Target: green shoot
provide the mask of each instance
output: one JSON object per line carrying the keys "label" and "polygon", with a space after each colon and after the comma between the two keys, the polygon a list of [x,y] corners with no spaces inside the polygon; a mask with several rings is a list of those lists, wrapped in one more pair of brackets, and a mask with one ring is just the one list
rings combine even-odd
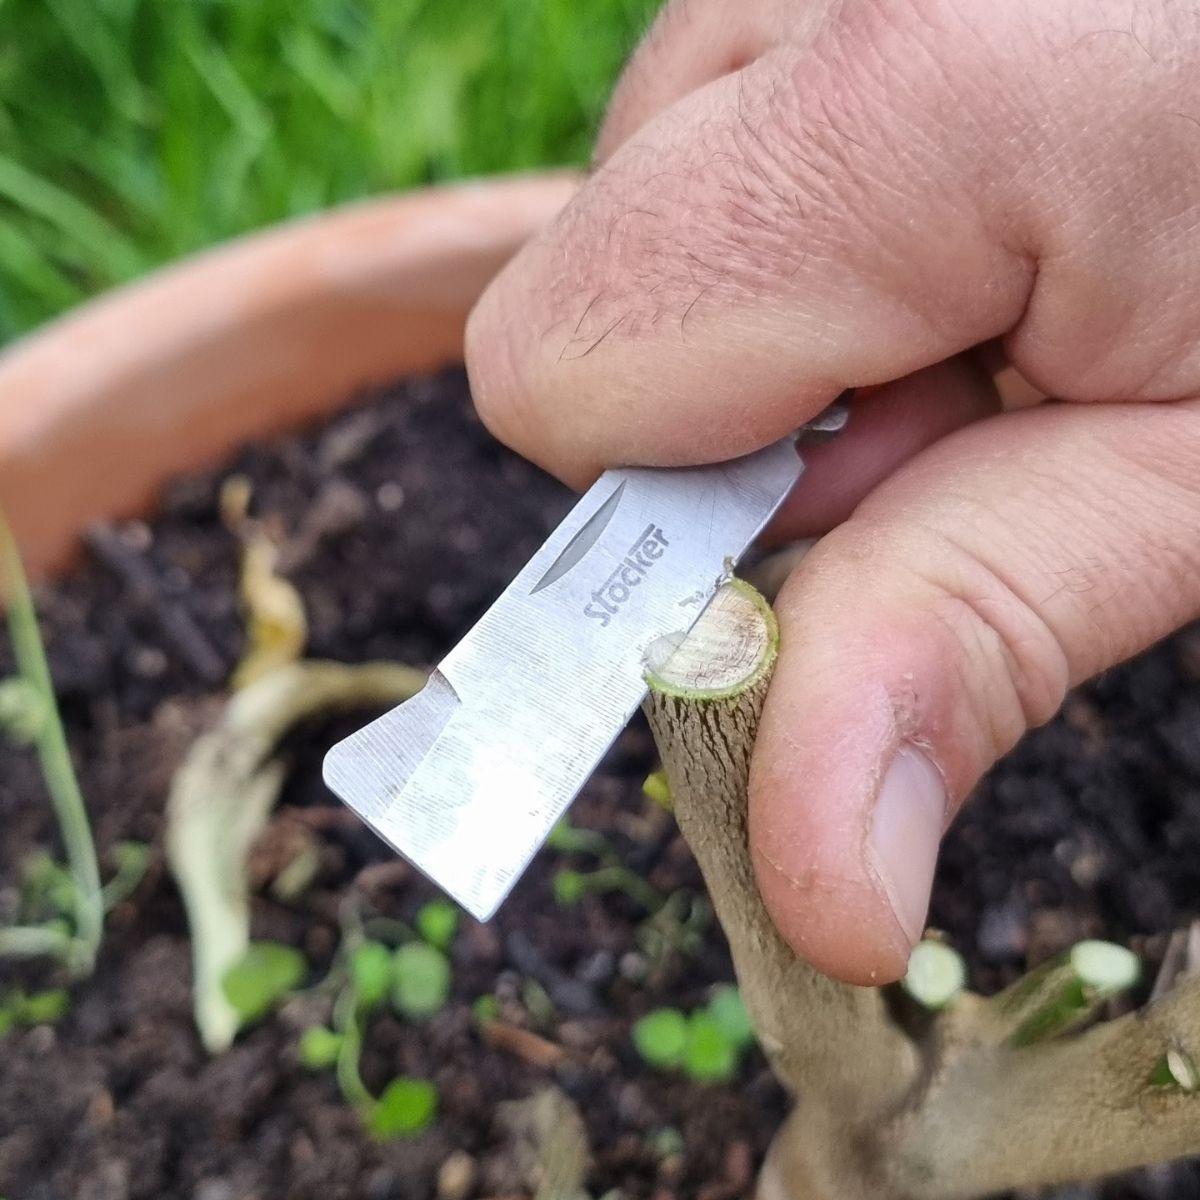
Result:
{"label": "green shoot", "polygon": [[1079,943],[1066,953],[1040,966],[987,1002],[989,1010],[1008,1032],[1008,1039],[1013,1046],[1025,1046],[1053,1039],[1081,1026],[1093,1018],[1107,1001],[1135,984],[1140,974],[1140,962],[1126,947],[1097,940],[1088,940]]}
{"label": "green shoot", "polygon": [[413,1020],[422,1020],[436,1015],[445,1005],[449,995],[451,980],[450,964],[442,951],[426,943],[414,942],[400,947],[394,954],[393,965],[392,1004],[401,1015]]}
{"label": "green shoot", "polygon": [[642,791],[647,798],[669,813],[673,811],[670,789],[665,772],[660,769],[647,776],[643,783]]}
{"label": "green shoot", "polygon": [[415,919],[416,930],[426,942],[440,950],[447,951],[452,943],[457,932],[459,923],[459,910],[452,904],[443,900],[435,900],[427,903],[418,910]]}
{"label": "green shoot", "polygon": [[[80,976],[92,973],[102,936],[104,911],[98,863],[92,833],[71,758],[28,585],[14,539],[4,519],[0,516],[0,586],[8,606],[7,623],[21,686],[6,685],[7,729],[15,726],[29,738],[35,748],[63,842],[73,886],[69,915],[72,923],[69,940],[53,936],[44,939],[47,951],[62,954],[71,973]],[[0,930],[0,954],[37,941],[30,930]]]}
{"label": "green shoot", "polygon": [[375,1099],[361,1078],[360,1065],[364,1032],[364,1018],[360,1000],[351,982],[339,995],[334,1006],[334,1029],[341,1040],[335,1066],[338,1087],[346,1101],[367,1119]]}
{"label": "green shoot", "polygon": [[17,1026],[30,1026],[53,1023],[65,1015],[70,1003],[69,993],[62,988],[31,993],[16,991],[0,995],[0,1038]]}
{"label": "green shoot", "polygon": [[473,1003],[471,1009],[473,1023],[478,1028],[482,1028],[500,1019],[500,1007],[499,1002],[493,994],[485,994],[478,997]]}
{"label": "green shoot", "polygon": [[[424,941],[408,942],[394,951],[382,942],[364,937],[364,923],[354,914],[343,915],[343,946],[330,978],[336,990],[331,1028],[316,1025],[303,1031],[297,1047],[298,1060],[312,1072],[333,1068],[341,1096],[356,1110],[372,1135],[380,1139],[411,1136],[426,1128],[437,1113],[438,1091],[427,1081],[404,1078],[393,1080],[377,1099],[362,1079],[360,1065],[368,1018],[389,996],[394,1007],[405,1017],[419,1021],[435,1014],[447,1003],[451,979],[449,961],[439,948]],[[437,915],[426,923],[436,936],[445,936],[449,923]]]}
{"label": "green shoot", "polygon": [[553,885],[556,902],[565,908],[580,902],[586,895],[599,895],[620,892],[651,913],[656,911],[663,905],[663,898],[654,888],[634,872],[622,865],[614,864],[588,872],[582,872],[571,869],[562,869],[555,873]]}
{"label": "green shoot", "polygon": [[244,1027],[261,1019],[299,986],[307,970],[307,964],[302,954],[293,947],[281,943],[262,941],[251,943],[243,957],[225,972],[222,982],[224,994]]}
{"label": "green shoot", "polygon": [[299,1049],[301,1061],[313,1070],[333,1063],[340,1092],[348,1103],[357,1110],[372,1135],[379,1139],[413,1136],[428,1126],[435,1119],[438,1103],[437,1089],[429,1082],[401,1077],[392,1081],[377,1100],[362,1080],[359,1066],[363,1044],[365,1015],[363,1003],[351,981],[339,995],[334,1008],[334,1030],[315,1027],[305,1031]]}
{"label": "green shoot", "polygon": [[427,1128],[436,1117],[438,1106],[438,1092],[430,1081],[404,1077],[393,1079],[373,1106],[368,1124],[371,1134],[378,1139],[415,1136]]}
{"label": "green shoot", "polygon": [[115,873],[103,887],[101,893],[104,910],[107,914],[131,896],[145,875],[149,863],[150,851],[145,843],[127,841],[117,844],[113,852],[116,865]]}

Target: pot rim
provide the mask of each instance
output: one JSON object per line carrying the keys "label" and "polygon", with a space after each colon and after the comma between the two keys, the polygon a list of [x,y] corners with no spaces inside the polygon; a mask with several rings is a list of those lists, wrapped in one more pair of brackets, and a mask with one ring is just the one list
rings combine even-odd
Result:
{"label": "pot rim", "polygon": [[579,184],[573,172],[555,170],[442,185],[361,201],[270,227],[177,262],[95,299],[12,344],[0,356],[0,500],[34,577],[65,566],[88,522],[146,512],[169,477],[211,465],[247,440],[272,435],[349,403],[365,389],[460,361],[466,316],[489,280],[519,246],[558,212]]}

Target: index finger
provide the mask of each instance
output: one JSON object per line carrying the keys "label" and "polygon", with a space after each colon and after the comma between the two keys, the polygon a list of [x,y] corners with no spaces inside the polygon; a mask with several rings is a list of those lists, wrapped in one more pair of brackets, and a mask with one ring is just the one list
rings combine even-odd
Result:
{"label": "index finger", "polygon": [[797,60],[791,50],[779,49],[681,99],[623,144],[547,232],[524,249],[484,296],[468,327],[468,367],[481,417],[504,441],[575,484],[616,462],[673,465],[730,458],[782,436],[847,388],[892,380],[1008,330],[1019,320],[1033,283],[1033,263],[1008,245],[1022,243],[978,196],[979,150],[970,138],[915,136],[945,104],[944,86],[926,75],[897,81],[901,68],[868,53],[857,31],[834,26]]}

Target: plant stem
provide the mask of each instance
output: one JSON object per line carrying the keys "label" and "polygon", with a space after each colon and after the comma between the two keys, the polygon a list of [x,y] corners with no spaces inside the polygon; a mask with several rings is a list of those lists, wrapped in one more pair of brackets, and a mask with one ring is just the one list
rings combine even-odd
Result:
{"label": "plant stem", "polygon": [[6,587],[8,625],[18,671],[41,695],[45,703],[45,716],[34,742],[66,852],[67,862],[76,886],[74,919],[76,948],[74,967],[81,974],[91,973],[103,934],[103,908],[99,870],[91,829],[69,750],[37,622],[35,609],[16,545],[6,521],[0,515],[0,562]]}
{"label": "plant stem", "polygon": [[353,1106],[361,1111],[369,1110],[375,1103],[375,1099],[364,1083],[359,1069],[363,1040],[362,1018],[357,990],[352,984],[348,984],[339,995],[334,1007],[333,1022],[335,1030],[342,1035],[336,1065],[336,1078],[343,1097]]}
{"label": "plant stem", "polygon": [[49,924],[38,926],[20,926],[0,928],[0,957],[17,958],[28,958],[48,956],[68,960],[76,946],[75,940],[65,931]]}

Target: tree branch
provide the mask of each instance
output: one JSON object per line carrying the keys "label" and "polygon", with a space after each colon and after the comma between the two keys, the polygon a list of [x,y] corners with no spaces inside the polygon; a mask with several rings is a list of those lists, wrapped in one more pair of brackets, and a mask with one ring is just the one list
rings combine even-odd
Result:
{"label": "tree branch", "polygon": [[747,835],[747,782],[755,732],[778,649],[778,628],[767,602],[745,583],[727,583],[680,648],[650,655],[648,714],[667,775],[679,824],[703,871],[716,910],[728,937],[746,1006],[773,1067],[800,1102],[776,1138],[760,1181],[760,1200],[954,1200],[1104,1174],[1200,1150],[1200,981],[1187,978],[1140,1012],[1076,1034],[1107,997],[1133,981],[1129,952],[1103,943],[1084,943],[991,1000],[948,989],[946,1008],[900,1027],[882,991],[835,983],[803,963],[777,935],[755,885]]}

